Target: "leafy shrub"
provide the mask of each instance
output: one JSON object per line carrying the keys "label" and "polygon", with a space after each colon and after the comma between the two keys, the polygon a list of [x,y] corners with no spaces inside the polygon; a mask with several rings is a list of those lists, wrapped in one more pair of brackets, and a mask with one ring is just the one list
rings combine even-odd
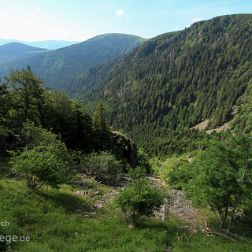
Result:
{"label": "leafy shrub", "polygon": [[138,180],[146,177],[147,176],[147,172],[145,168],[146,167],[138,166],[134,168],[130,168],[128,172],[128,174],[131,179],[131,180],[135,181],[133,180]]}
{"label": "leafy shrub", "polygon": [[138,224],[141,216],[149,216],[162,205],[164,200],[164,196],[162,192],[156,188],[152,188],[146,178],[138,178],[133,180],[133,182],[125,189],[120,192],[116,201],[117,205],[121,208],[125,215],[125,218],[128,224],[135,226]]}
{"label": "leafy shrub", "polygon": [[151,169],[151,164],[150,166],[148,155],[145,153],[144,152],[142,149],[140,149],[137,154],[137,165],[143,167],[148,174],[152,172]]}
{"label": "leafy shrub", "polygon": [[35,190],[47,184],[53,187],[58,187],[59,184],[66,182],[68,182],[71,176],[71,172],[69,166],[69,155],[66,147],[64,143],[57,139],[56,135],[46,130],[39,127],[36,127],[32,124],[26,124],[24,128],[26,139],[27,146],[20,152],[10,152],[12,156],[10,163],[13,171],[21,177],[26,178],[27,186]]}
{"label": "leafy shrub", "polygon": [[49,131],[41,127],[36,127],[33,122],[25,122],[23,125],[23,127],[21,133],[22,139],[26,147],[30,149],[31,148],[38,146],[44,146],[55,143],[56,140],[57,142],[57,138],[56,135]]}
{"label": "leafy shrub", "polygon": [[190,163],[181,163],[180,166],[176,167],[174,167],[171,171],[170,169],[168,174],[167,172],[166,181],[175,189],[183,189],[190,181],[192,177],[192,175],[190,171]]}
{"label": "leafy shrub", "polygon": [[182,156],[173,156],[168,158],[164,160],[162,160],[155,158],[151,159],[151,164],[154,171],[157,174],[162,178],[168,183],[172,185],[173,187],[177,189],[181,189],[182,188],[184,183],[187,183],[190,177],[190,175],[188,172],[187,166],[189,165],[188,158],[184,155]]}
{"label": "leafy shrub", "polygon": [[25,178],[27,182],[27,186],[35,190],[41,187],[46,184],[56,188],[60,184],[69,181],[71,172],[70,171],[67,156],[67,151],[63,143],[56,143],[45,146],[37,146],[30,150],[26,148],[23,152],[14,154],[10,162],[13,170],[18,174]]}
{"label": "leafy shrub", "polygon": [[82,170],[83,171],[87,174],[95,177],[96,180],[105,183],[105,184],[114,185],[118,184],[120,176],[120,174],[122,170],[122,165],[115,157],[115,156],[107,152],[103,152],[99,153],[93,153],[84,158],[81,162]]}
{"label": "leafy shrub", "polygon": [[[224,228],[228,219],[229,221],[228,229],[230,227],[231,223],[240,207],[246,205],[251,197],[252,175],[251,171],[252,165],[251,161],[252,153],[251,139],[244,136],[233,136],[226,140],[213,142],[212,146],[199,154],[187,168],[186,174],[190,174],[191,178],[187,179],[187,183],[184,183],[184,187],[193,200],[198,203],[203,205],[207,205],[220,216],[220,228]],[[172,176],[177,177],[177,180],[184,180],[183,169],[178,173]]]}

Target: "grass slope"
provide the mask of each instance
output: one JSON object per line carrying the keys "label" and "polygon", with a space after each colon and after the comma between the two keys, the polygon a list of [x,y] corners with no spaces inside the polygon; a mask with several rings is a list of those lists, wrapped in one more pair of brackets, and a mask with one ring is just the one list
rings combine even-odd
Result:
{"label": "grass slope", "polygon": [[[184,229],[184,223],[172,216],[165,222],[148,218],[144,219],[142,225],[135,229],[129,229],[123,218],[122,212],[112,204],[108,204],[104,209],[100,210],[95,209],[95,213],[93,206],[99,201],[101,196],[111,191],[112,188],[90,180],[85,181],[88,189],[88,193],[81,196],[75,192],[84,190],[78,186],[63,185],[59,190],[48,187],[43,188],[32,194],[28,191],[26,186],[23,181],[12,178],[7,178],[8,168],[8,160],[0,157],[0,235],[5,235],[30,236],[30,242],[12,242],[7,251],[36,252],[66,252],[70,251],[75,252],[86,252],[90,251],[103,252],[107,251],[122,252],[162,252],[171,247],[173,252],[239,252],[252,251],[252,235],[249,233],[248,224],[244,223],[238,226],[234,232],[246,237],[247,241],[243,240],[239,240],[234,242],[221,237],[211,237],[198,233],[193,233],[189,232]],[[199,214],[205,217],[207,216],[212,227],[216,225],[216,217],[210,214],[208,210],[200,209]],[[1,226],[2,221],[7,221],[11,224],[7,226]],[[0,245],[0,252],[4,251]]]}
{"label": "grass slope", "polygon": [[5,234],[14,234],[19,236],[26,235],[31,236],[31,242],[26,242],[12,243],[11,247],[13,251],[31,252],[72,251],[132,251],[164,251],[171,242],[168,226],[155,222],[151,222],[139,229],[130,230],[125,223],[121,214],[117,209],[107,209],[98,213],[92,217],[87,217],[87,213],[91,211],[91,204],[94,199],[89,198],[89,196],[81,197],[75,196],[73,193],[74,188],[68,186],[64,186],[59,190],[54,190],[46,188],[34,194],[28,194],[25,186],[19,181],[7,179],[2,179],[0,182],[1,193],[0,197],[1,205],[0,219],[9,221],[11,226],[5,227],[1,227],[1,231]]}
{"label": "grass slope", "polygon": [[[4,177],[4,168],[6,171],[6,160],[1,160],[0,165],[1,176],[0,183],[0,211],[0,222],[7,220],[11,224],[6,227],[0,225],[0,233],[5,235],[30,236],[30,242],[19,242],[11,243],[10,251],[33,252],[69,252],[106,252],[163,252],[172,246],[174,252],[232,252],[252,251],[252,244],[249,234],[242,234],[247,236],[248,241],[238,241],[234,242],[220,237],[208,237],[199,233],[190,233],[183,228],[184,224],[182,222],[171,216],[165,223],[148,218],[144,220],[142,226],[136,229],[129,229],[124,220],[121,211],[112,204],[108,205],[103,209],[93,214],[93,206],[97,201],[96,192],[103,194],[111,190],[111,188],[93,182],[89,184],[90,192],[83,196],[78,196],[74,193],[82,188],[64,185],[58,190],[49,188],[44,188],[39,191],[31,194],[22,181]],[[242,225],[239,229],[243,230]]]}

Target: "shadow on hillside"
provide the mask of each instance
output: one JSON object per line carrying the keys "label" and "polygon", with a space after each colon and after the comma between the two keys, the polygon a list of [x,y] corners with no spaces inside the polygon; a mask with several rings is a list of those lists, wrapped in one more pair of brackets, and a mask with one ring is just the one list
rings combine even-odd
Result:
{"label": "shadow on hillside", "polygon": [[239,219],[235,220],[232,226],[231,231],[232,232],[250,239],[252,238],[252,206],[250,202],[250,206],[247,207],[244,212],[244,217],[241,218],[243,219]]}
{"label": "shadow on hillside", "polygon": [[0,177],[4,177],[7,176],[10,171],[9,165],[8,163],[9,159],[8,158],[0,157]]}
{"label": "shadow on hillside", "polygon": [[57,207],[61,207],[62,208],[69,213],[77,213],[79,214],[91,211],[91,207],[86,201],[68,193],[60,192],[49,192],[39,191],[41,192],[37,192],[37,194],[45,199],[45,200],[53,202]]}
{"label": "shadow on hillside", "polygon": [[180,223],[175,219],[171,218],[167,218],[166,222],[159,219],[146,217],[142,217],[140,222],[139,224],[139,228],[152,228],[168,230],[176,232],[180,226]]}
{"label": "shadow on hillside", "polygon": [[147,218],[143,218],[143,221],[136,227],[139,229],[151,229],[162,230],[167,233],[166,243],[167,241],[167,246],[172,246],[173,243],[176,239],[177,241],[177,236],[178,234],[182,235],[187,232],[183,228],[179,227],[178,223],[176,224],[177,223],[168,219],[166,222],[155,220],[151,220]]}
{"label": "shadow on hillside", "polygon": [[249,206],[244,212],[244,216],[238,217],[237,217],[233,220],[229,231],[227,230],[228,228],[229,220],[226,221],[226,224],[224,229],[220,229],[219,227],[220,221],[218,217],[212,219],[208,221],[208,224],[209,228],[215,231],[226,235],[237,240],[243,240],[243,238],[250,240],[252,239],[252,206]]}

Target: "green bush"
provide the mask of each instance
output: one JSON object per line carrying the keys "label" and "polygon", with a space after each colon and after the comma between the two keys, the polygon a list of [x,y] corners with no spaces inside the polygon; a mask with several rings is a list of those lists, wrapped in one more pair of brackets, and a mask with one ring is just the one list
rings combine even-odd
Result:
{"label": "green bush", "polygon": [[44,146],[55,143],[56,140],[57,142],[57,136],[50,131],[47,130],[41,127],[36,127],[33,122],[25,122],[21,131],[21,134],[22,140],[27,148],[31,149],[32,148],[38,146]]}
{"label": "green bush", "polygon": [[91,176],[94,176],[97,181],[101,181],[105,184],[112,185],[116,185],[119,183],[121,171],[122,171],[122,165],[115,157],[115,156],[107,152],[102,152],[100,153],[93,153],[84,158],[81,162],[82,171]]}
{"label": "green bush", "polygon": [[27,146],[20,152],[9,152],[12,156],[10,163],[12,170],[21,177],[26,179],[27,185],[31,189],[35,190],[47,184],[53,187],[58,187],[59,184],[70,181],[71,173],[69,165],[69,155],[65,144],[58,140],[56,135],[46,130],[39,127],[35,127],[32,123],[29,123],[24,126],[24,134],[26,141]]}
{"label": "green bush", "polygon": [[220,221],[220,228],[225,228],[227,220],[229,220],[228,227],[229,228],[236,214],[240,208],[246,205],[251,197],[252,175],[251,171],[252,165],[252,151],[251,138],[242,135],[237,137],[231,136],[228,140],[214,142],[208,149],[202,152],[196,157],[188,168],[191,178],[185,186],[187,192],[195,202],[204,205],[208,205],[215,212],[219,215]]}
{"label": "green bush", "polygon": [[69,182],[71,172],[69,166],[67,156],[67,151],[63,143],[57,143],[46,146],[38,146],[30,150],[26,149],[19,154],[17,153],[13,154],[13,156],[10,162],[13,170],[22,177],[26,179],[28,187],[35,190],[47,184],[53,187],[57,187],[61,183]]}
{"label": "green bush", "polygon": [[190,181],[192,176],[190,172],[190,163],[181,163],[180,166],[176,167],[172,167],[174,168],[171,170],[170,169],[168,174],[167,172],[166,180],[174,189],[178,189],[180,190],[187,186],[187,185]]}
{"label": "green bush", "polygon": [[168,158],[164,160],[161,160],[157,158],[154,158],[150,160],[153,169],[155,173],[165,180],[166,182],[170,184],[175,188],[179,189],[181,188],[183,183],[187,183],[188,175],[187,168],[186,168],[189,163],[188,158],[184,155],[180,156],[173,156]]}
{"label": "green bush", "polygon": [[137,157],[137,165],[143,167],[148,174],[152,172],[151,167],[151,166],[148,160],[149,160],[149,158],[147,154],[145,153],[144,152],[141,148],[138,152]]}
{"label": "green bush", "polygon": [[117,205],[121,208],[125,215],[125,218],[128,224],[134,226],[138,225],[141,216],[149,216],[162,205],[164,200],[164,196],[162,192],[156,188],[152,188],[146,178],[138,178],[133,180],[133,182],[125,189],[120,192],[116,201]]}

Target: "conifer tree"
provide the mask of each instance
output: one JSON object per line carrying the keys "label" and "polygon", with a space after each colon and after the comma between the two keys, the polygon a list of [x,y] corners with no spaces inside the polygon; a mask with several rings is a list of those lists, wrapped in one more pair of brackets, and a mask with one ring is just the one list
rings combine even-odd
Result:
{"label": "conifer tree", "polygon": [[105,113],[105,109],[102,103],[97,106],[97,107],[93,117],[93,123],[94,131],[96,142],[96,148],[102,150],[103,150],[107,149],[110,143],[110,133],[109,128],[106,121]]}

